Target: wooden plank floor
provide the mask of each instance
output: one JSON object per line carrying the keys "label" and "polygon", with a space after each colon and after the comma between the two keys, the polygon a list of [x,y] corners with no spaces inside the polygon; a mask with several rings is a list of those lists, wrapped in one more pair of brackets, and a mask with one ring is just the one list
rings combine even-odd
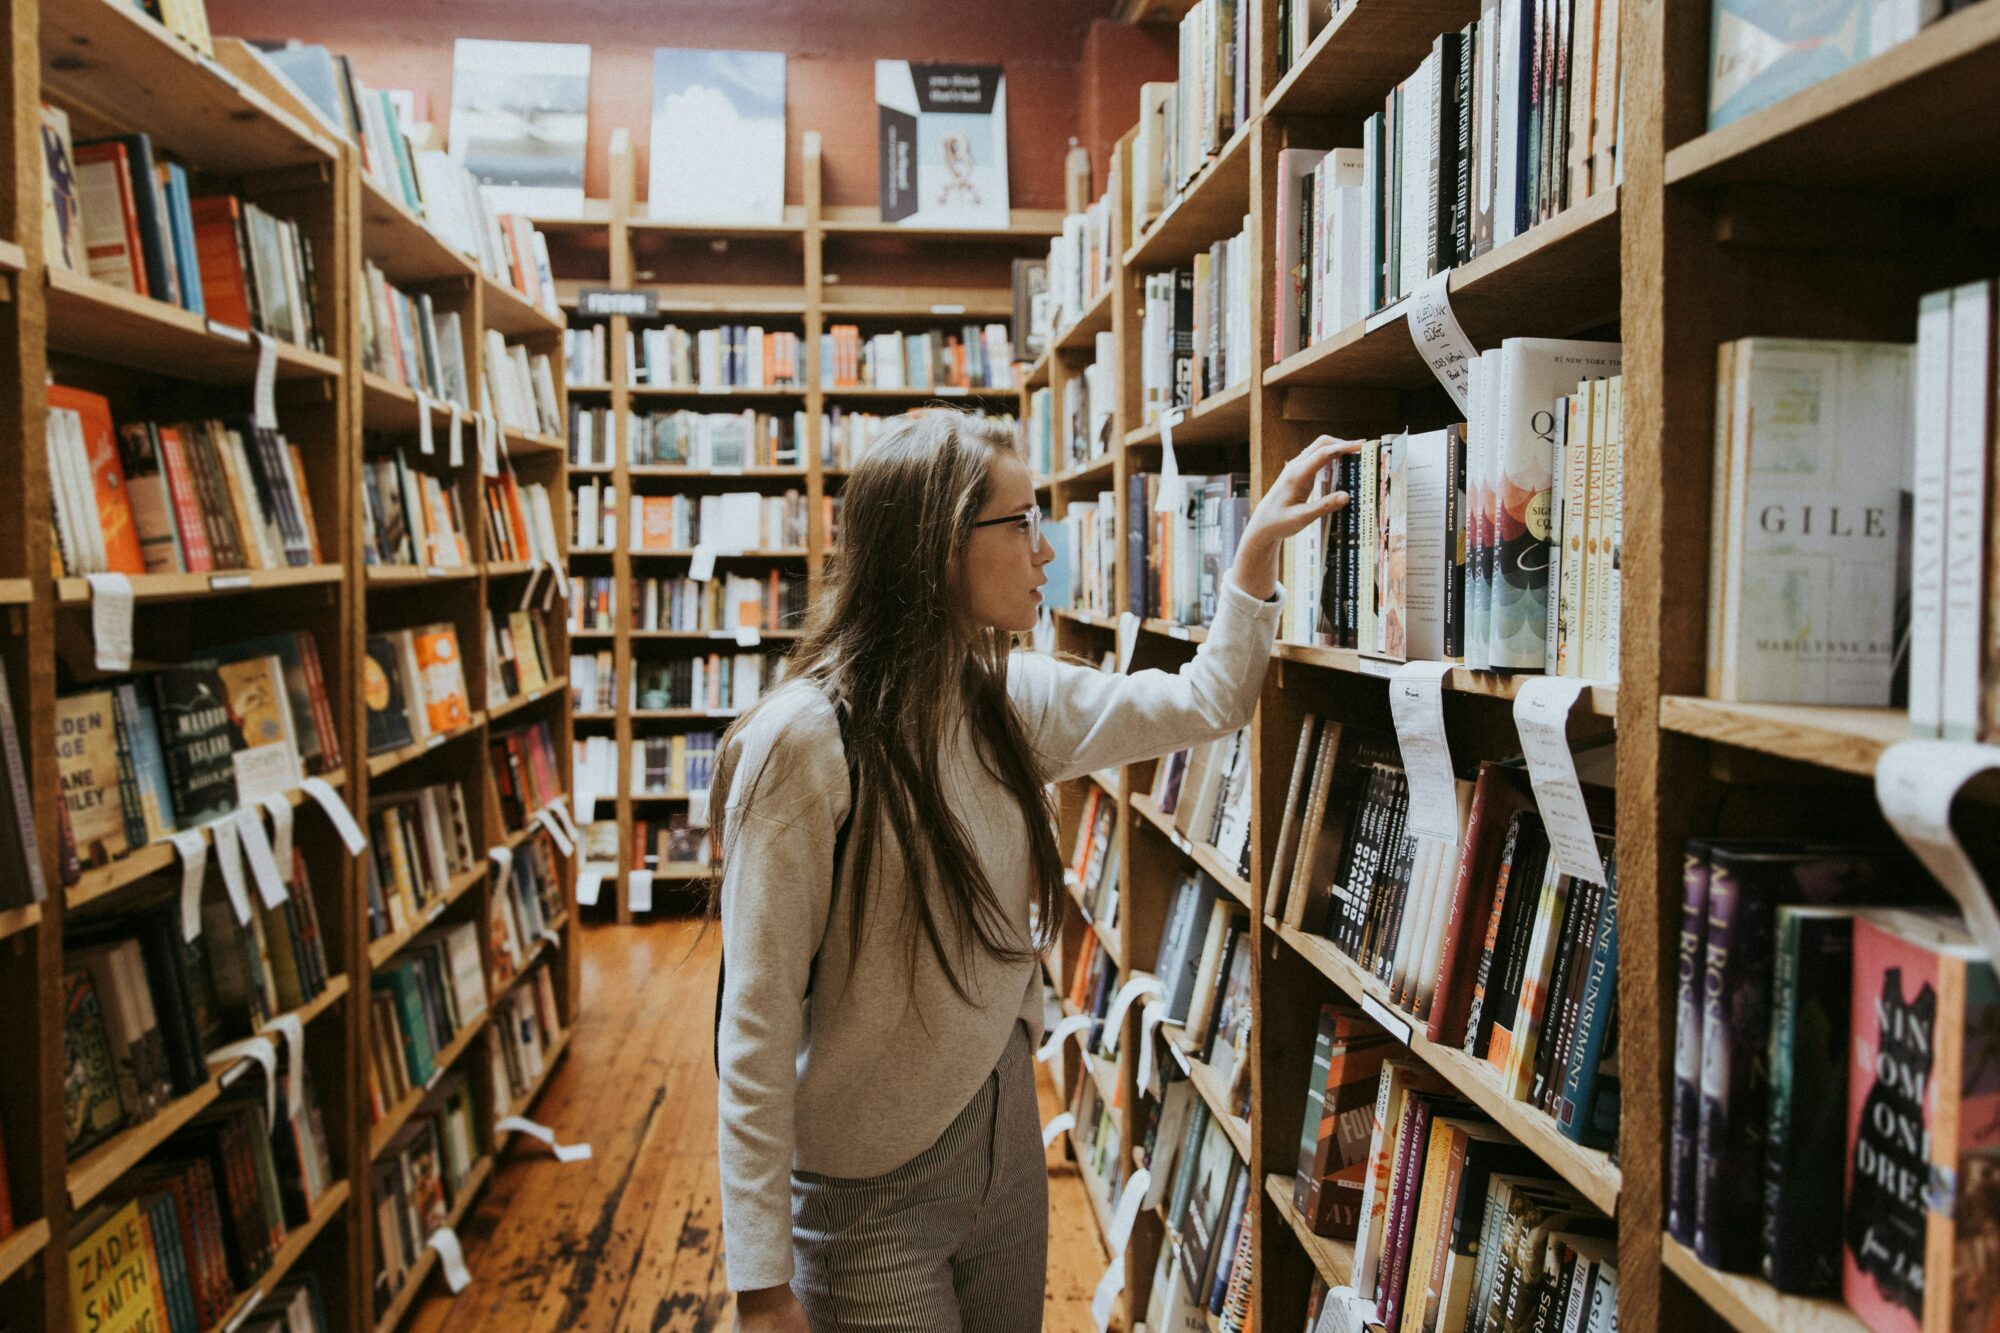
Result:
{"label": "wooden plank floor", "polygon": [[[632,926],[587,928],[581,932],[583,1016],[565,1059],[531,1116],[555,1129],[560,1142],[588,1141],[594,1156],[586,1162],[560,1165],[539,1144],[518,1140],[461,1233],[474,1283],[454,1298],[434,1275],[406,1325],[415,1333],[585,1333],[629,1330],[726,1333],[732,1323],[723,1265],[711,1042],[717,935],[691,922],[670,920]],[[1050,1333],[1083,1333],[1091,1328],[1089,1301],[1106,1259],[1083,1185],[1058,1145],[1051,1152],[1051,1255],[1046,1325]],[[1059,1109],[1043,1068],[1037,1065],[1044,1121]]]}

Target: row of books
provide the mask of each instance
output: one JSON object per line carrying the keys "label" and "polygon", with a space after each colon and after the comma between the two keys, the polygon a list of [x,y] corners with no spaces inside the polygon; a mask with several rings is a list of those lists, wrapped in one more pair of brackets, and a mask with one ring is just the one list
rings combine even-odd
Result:
{"label": "row of books", "polygon": [[425,205],[418,184],[413,135],[429,134],[432,127],[417,120],[408,94],[369,88],[356,76],[350,58],[316,44],[285,42],[252,47],[264,63],[283,75],[328,128],[355,144],[364,173],[391,198],[421,218]]}
{"label": "row of books", "polygon": [[863,336],[857,325],[835,324],[821,337],[820,386],[830,389],[855,387],[922,390],[946,388],[1009,390],[1015,388],[1012,342],[1005,322],[982,325],[966,324],[955,332],[886,332]]}
{"label": "row of books", "polygon": [[1075,468],[1111,452],[1117,443],[1110,437],[1119,397],[1119,359],[1115,334],[1109,331],[1098,334],[1094,341],[1094,359],[1064,381],[1063,415],[1065,427],[1064,468]]}
{"label": "row of books", "polygon": [[[41,903],[47,898],[47,884],[42,862],[32,795],[28,785],[26,757],[16,719],[9,676],[4,663],[0,663],[0,910],[11,910]],[[4,1180],[0,1180],[0,1235],[6,1231],[6,1194]]]}
{"label": "row of books", "polygon": [[[809,581],[773,569],[761,578],[728,573],[702,582],[683,578],[643,578],[632,582],[632,629],[643,631],[726,633],[747,627],[764,632],[799,628],[808,610]],[[590,627],[608,633],[615,628],[608,607],[601,624]]]}
{"label": "row of books", "polygon": [[1032,475],[1037,479],[1050,476],[1063,469],[1059,466],[1055,438],[1056,411],[1053,388],[1045,386],[1031,390],[1028,397],[1027,416],[1021,427],[1020,441],[1023,455]]}
{"label": "row of books", "polygon": [[[445,569],[464,568],[472,562],[458,487],[449,480],[413,466],[403,448],[391,446],[369,453],[363,460],[360,477],[365,566],[424,566]],[[370,444],[380,445],[379,437],[371,437]]]}
{"label": "row of books", "polygon": [[714,711],[740,711],[749,707],[784,678],[786,658],[759,651],[677,657],[663,662],[644,662],[635,668],[633,703],[639,710],[694,709]]}
{"label": "row of books", "polygon": [[550,639],[546,612],[517,608],[507,611],[504,622],[490,607],[486,618],[487,698],[490,706],[537,692],[558,678],[557,661]]}
{"label": "row of books", "polygon": [[750,491],[700,495],[632,496],[629,506],[635,551],[682,551],[704,544],[719,551],[791,549],[806,546],[806,496],[789,488],[777,496]]}
{"label": "row of books", "polygon": [[486,518],[486,554],[488,561],[544,563],[559,568],[563,562],[563,550],[553,516],[549,487],[541,482],[521,482],[511,468],[505,468],[499,476],[485,479]]}
{"label": "row of books", "polygon": [[1192,408],[1247,380],[1249,372],[1251,328],[1249,312],[1249,217],[1245,217],[1243,230],[1195,255],[1189,265],[1146,275],[1141,320],[1141,397],[1143,422],[1153,424],[1170,408]]}
{"label": "row of books", "polygon": [[503,826],[508,833],[518,833],[527,829],[535,813],[564,799],[566,794],[550,722],[542,720],[515,729],[494,733],[489,743],[489,763],[495,779]]}
{"label": "row of books", "polygon": [[1044,605],[1051,608],[1065,608],[1097,616],[1112,616],[1117,609],[1115,580],[1119,546],[1116,528],[1116,492],[1100,492],[1094,500],[1068,502],[1060,519],[1042,521],[1043,534],[1056,556],[1045,568]]}
{"label": "row of books", "polygon": [[1144,1142],[1152,1185],[1146,1200],[1161,1211],[1167,1232],[1148,1292],[1148,1328],[1213,1327],[1226,1310],[1232,1313],[1226,1327],[1247,1329],[1251,1219],[1258,1199],[1246,1161],[1239,1157],[1228,1133],[1206,1102],[1195,1094],[1192,1079],[1169,1060],[1161,1072],[1162,1082]]}
{"label": "row of books", "polygon": [[470,921],[454,921],[426,930],[370,975],[370,1087],[372,1122],[377,1124],[405,1100],[429,1086],[440,1070],[439,1059],[464,1029],[484,1016],[488,1006],[487,979],[479,945],[479,927]]}
{"label": "row of books", "polygon": [[568,629],[572,636],[588,634],[611,634],[617,630],[618,580],[605,576],[576,574],[571,576],[571,591]]}
{"label": "row of books", "polygon": [[633,845],[635,849],[635,865],[643,865],[658,872],[674,869],[707,868],[711,863],[708,829],[692,825],[688,812],[677,811],[667,815],[663,820],[635,819],[633,829]]}
{"label": "row of books", "polygon": [[1031,309],[1031,317],[1037,319],[1036,334],[1041,344],[1023,349],[1034,356],[1091,309],[1109,288],[1116,260],[1114,224],[1110,195],[1102,195],[1084,211],[1065,215],[1061,233],[1052,238],[1046,262],[1045,297]]}
{"label": "row of books", "polygon": [[1248,913],[1205,871],[1183,875],[1175,884],[1159,943],[1158,974],[1165,988],[1161,998],[1166,1020],[1159,1036],[1179,1052],[1169,1063],[1197,1060],[1208,1066],[1222,1095],[1223,1109],[1241,1121],[1248,1116],[1250,1091],[1248,1053],[1252,1017],[1250,921]]}
{"label": "row of books", "polygon": [[471,708],[456,629],[446,621],[412,628],[368,634],[363,665],[368,748],[370,756],[399,750],[435,735],[449,734],[471,722]]}
{"label": "row of books", "polygon": [[[794,387],[804,384],[803,344],[799,334],[788,331],[768,331],[760,326],[729,325],[691,330],[670,324],[628,331],[629,383],[635,386],[702,389]],[[602,382],[580,377],[571,382]]]}
{"label": "row of books", "polygon": [[1120,896],[1120,843],[1116,833],[1118,799],[1092,782],[1087,787],[1068,870],[1074,892],[1086,918],[1098,931],[1116,935],[1118,931]]}
{"label": "row of books", "polygon": [[563,429],[564,419],[549,354],[532,351],[520,343],[509,343],[498,329],[487,329],[484,336],[482,366],[482,398],[500,424],[507,429],[553,437]]}
{"label": "row of books", "polygon": [[709,789],[719,741],[718,732],[699,731],[636,739],[631,745],[631,777],[633,794],[679,796]]}
{"label": "row of books", "polygon": [[[577,735],[573,742],[573,779],[576,792],[580,794],[589,793],[607,799],[615,796],[619,789],[617,774],[619,752],[614,737],[600,734],[588,736]],[[604,821],[594,821],[584,824],[586,848],[591,843],[593,833]],[[615,839],[609,855],[616,857]]]}
{"label": "row of books", "polygon": [[[608,385],[611,379],[609,356],[609,324],[604,322],[594,322],[581,326],[571,325],[564,330],[563,339],[566,384],[572,387],[592,387]],[[635,345],[628,343],[628,355]]]}
{"label": "row of books", "polygon": [[[1615,1148],[1617,1119],[1615,962],[1618,933],[1618,888],[1612,842],[1602,833],[1597,840],[1607,879],[1602,885],[1563,873],[1520,769],[1484,761],[1475,780],[1457,782],[1457,844],[1410,833],[1408,783],[1393,743],[1333,719],[1308,716],[1302,726],[1264,910],[1295,928],[1326,937],[1377,983],[1389,1003],[1424,1024],[1429,1041],[1457,1047],[1490,1066],[1489,1076],[1504,1095],[1547,1112],[1564,1135],[1591,1148]],[[1608,828],[1609,811],[1592,808],[1593,823]]]}
{"label": "row of books", "polygon": [[478,1123],[475,1091],[465,1075],[455,1072],[442,1079],[423,1107],[412,1116],[370,1168],[376,1244],[373,1309],[379,1318],[404,1287],[413,1268],[426,1251],[431,1233],[447,1224],[473,1170],[487,1152]]}
{"label": "row of books", "polygon": [[564,918],[565,893],[555,849],[546,831],[528,839],[516,850],[512,863],[489,899],[489,958],[495,990],[508,987],[524,973],[540,948],[560,929]]}
{"label": "row of books", "polygon": [[372,941],[405,931],[448,897],[455,879],[483,864],[474,845],[471,816],[463,783],[453,780],[387,793],[372,801],[368,819],[367,889],[369,937]]}
{"label": "row of books", "polygon": [[[820,448],[822,467],[841,469],[850,468],[863,457],[898,417],[833,407],[821,415]],[[1012,421],[1010,416],[1006,423],[1011,427]]]}
{"label": "row of books", "polygon": [[[1668,1231],[1714,1268],[1759,1272],[1781,1292],[1843,1298],[1872,1329],[1912,1327],[1990,1305],[2000,1288],[1983,1240],[2000,1221],[2000,1136],[1984,1107],[1993,1095],[1978,1036],[2000,1016],[2000,979],[1955,912],[1933,909],[1945,901],[1900,851],[1717,837],[1689,842],[1685,855],[1667,1199]],[[1900,1181],[1929,1179],[1932,1192],[1903,1188]]]}
{"label": "row of books", "polygon": [[1252,15],[1248,7],[1231,0],[1198,0],[1183,13],[1178,32],[1178,80],[1141,84],[1132,173],[1131,234],[1136,238],[1160,214],[1172,206],[1184,188],[1251,118],[1250,27]]}
{"label": "row of books", "polygon": [[1108,1200],[1115,1198],[1121,1174],[1122,1133],[1117,1107],[1103,1096],[1096,1082],[1087,1076],[1078,1079],[1070,1097],[1070,1107],[1075,1124],[1071,1134],[1078,1166],[1094,1182],[1088,1186]]}
{"label": "row of books", "polygon": [[534,967],[527,982],[512,989],[498,1001],[490,1037],[489,1054],[496,1097],[504,1093],[510,1103],[526,1095],[537,1085],[547,1071],[553,1050],[565,1031],[558,1007],[553,964]]}
{"label": "row of books", "polygon": [[[1563,1328],[1605,1333],[1616,1329],[1617,1249],[1613,1224],[1436,1074],[1413,1061],[1388,1057],[1366,1017],[1336,1005],[1322,1010],[1293,1201],[1304,1211],[1333,1217],[1324,1234],[1353,1238],[1353,1290],[1367,1305],[1370,1326],[1481,1330]],[[1328,1297],[1315,1290],[1315,1319]]]}
{"label": "row of books", "polygon": [[589,477],[571,488],[569,517],[573,551],[610,551],[617,544],[618,493],[616,484],[609,478]]}
{"label": "row of books", "polygon": [[[218,1327],[243,1293],[258,1287],[291,1231],[307,1224],[332,1181],[332,1163],[317,1101],[305,1076],[296,1089],[282,1073],[277,1077],[281,1116],[266,1129],[264,1071],[253,1063],[228,1089],[74,1220],[68,1256],[71,1327],[188,1330]],[[331,1328],[317,1275],[307,1270],[264,1291],[256,1307],[265,1317],[246,1319],[241,1327],[297,1333]]]}
{"label": "row of books", "polygon": [[362,368],[403,387],[471,412],[460,312],[435,308],[430,292],[409,293],[389,281],[374,262],[364,259],[360,297]]}
{"label": "row of books", "polygon": [[129,575],[304,566],[322,559],[304,461],[296,444],[244,417],[165,424],[142,420],[115,426],[109,402],[100,395],[58,384],[49,385],[45,444],[50,474],[56,573],[72,577],[109,572]]}
{"label": "row of books", "polygon": [[63,883],[74,883],[84,866],[100,866],[145,845],[298,788],[308,775],[324,775],[340,768],[341,753],[315,640],[308,630],[227,644],[198,659],[58,696],[54,722],[61,801]]}
{"label": "row of books", "polygon": [[774,413],[747,410],[736,413],[682,411],[634,414],[627,423],[627,459],[633,466],[682,466],[725,472],[748,467],[802,467],[804,461],[799,447],[807,426],[804,412]]}
{"label": "row of books", "polygon": [[312,241],[294,222],[230,194],[192,196],[188,167],[158,155],[144,132],[73,144],[68,115],[60,108],[42,104],[44,242],[50,267],[86,275],[116,288],[182,308],[221,324],[259,332],[314,351],[325,350],[317,312],[316,258]]}
{"label": "row of books", "polygon": [[280,1014],[291,1013],[326,991],[331,979],[314,894],[296,848],[284,867],[294,891],[275,908],[253,901],[242,923],[227,902],[213,895],[202,903],[202,932],[189,942],[180,934],[177,909],[156,906],[103,925],[71,932],[64,942],[63,993],[65,1064],[71,1073],[64,1086],[65,1153],[72,1160],[126,1130],[149,1121],[173,1101],[209,1083],[208,1053],[228,1041],[255,1034]]}
{"label": "row of books", "polygon": [[619,700],[614,650],[603,649],[591,654],[573,654],[570,664],[570,684],[573,710],[578,714],[614,712]]}
{"label": "row of books", "polygon": [[1253,777],[1250,736],[1246,729],[1166,755],[1156,765],[1150,795],[1159,813],[1172,818],[1173,827],[1182,837],[1213,848],[1219,860],[1241,877],[1248,877]]}
{"label": "row of books", "polygon": [[1129,610],[1144,617],[1169,619],[1188,625],[1206,624],[1214,617],[1223,581],[1233,563],[1235,548],[1251,511],[1247,474],[1182,475],[1184,501],[1167,512],[1158,512],[1160,475],[1141,472],[1128,478],[1126,528]]}

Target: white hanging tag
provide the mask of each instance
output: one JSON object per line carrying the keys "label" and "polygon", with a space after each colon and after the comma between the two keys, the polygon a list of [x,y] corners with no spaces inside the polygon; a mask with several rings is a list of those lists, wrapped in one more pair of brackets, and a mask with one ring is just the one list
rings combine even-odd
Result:
{"label": "white hanging tag", "polygon": [[653,872],[645,869],[634,869],[628,872],[627,883],[627,905],[632,912],[650,912],[653,905]]}
{"label": "white hanging tag", "polygon": [[565,803],[559,799],[550,803],[546,808],[552,817],[556,819],[564,828],[573,843],[581,839],[580,830],[574,821]]}
{"label": "white hanging tag", "polygon": [[1172,439],[1172,428],[1185,417],[1187,409],[1177,406],[1165,409],[1160,419],[1162,462],[1154,511],[1160,513],[1177,513],[1184,509],[1186,502],[1186,492]]}
{"label": "white hanging tag", "polygon": [[240,925],[247,926],[251,918],[251,907],[245,882],[241,848],[239,843],[237,826],[231,817],[225,816],[209,825],[214,843],[216,860],[222,875],[228,899]]}
{"label": "white hanging tag", "polygon": [[1127,611],[1120,614],[1117,628],[1118,672],[1123,674],[1129,671],[1131,660],[1137,645],[1142,619],[1138,614]]}
{"label": "white hanging tag", "polygon": [[496,1121],[495,1130],[500,1133],[518,1132],[541,1141],[550,1148],[557,1161],[566,1163],[587,1160],[592,1156],[591,1146],[587,1143],[568,1145],[557,1144],[553,1129],[522,1116],[505,1116]]}
{"label": "white hanging tag", "polygon": [[304,1058],[305,1036],[303,1022],[298,1012],[288,1012],[273,1017],[266,1025],[266,1030],[280,1033],[286,1039],[286,1086],[288,1098],[296,1101],[301,1095],[301,1072]]}
{"label": "white hanging tag", "polygon": [[1087,1015],[1077,1014],[1064,1018],[1048,1034],[1036,1057],[1041,1063],[1048,1063],[1054,1059],[1060,1050],[1062,1042],[1071,1035],[1088,1031],[1094,1019]]}
{"label": "white hanging tag", "polygon": [[1075,1117],[1073,1112],[1065,1111],[1053,1117],[1043,1128],[1042,1142],[1045,1151],[1055,1142],[1060,1135],[1074,1127]]}
{"label": "white hanging tag", "polygon": [[499,474],[493,430],[492,417],[482,412],[476,419],[476,435],[482,475],[489,478],[497,478]]}
{"label": "white hanging tag", "polygon": [[1410,339],[1435,376],[1451,396],[1460,412],[1469,410],[1469,366],[1477,355],[1454,314],[1449,299],[1450,267],[1431,276],[1406,303],[1405,312]]}
{"label": "white hanging tag", "polygon": [[692,550],[688,576],[691,581],[702,582],[712,579],[715,567],[716,552],[715,547],[705,542],[696,544]]}
{"label": "white hanging tag", "polygon": [[1093,1296],[1092,1315],[1101,1333],[1108,1328],[1113,1307],[1125,1284],[1125,1253],[1137,1215],[1151,1186],[1151,1176],[1148,1169],[1142,1167],[1135,1170],[1127,1180],[1114,1211],[1110,1234],[1106,1239],[1110,1254],[1109,1265]]}
{"label": "white hanging tag", "polygon": [[504,884],[510,874],[514,859],[514,852],[510,847],[497,845],[489,848],[487,856],[496,864],[496,883]]}
{"label": "white hanging tag", "polygon": [[599,900],[603,879],[616,868],[593,862],[584,864],[579,868],[575,884],[575,899],[578,904],[585,907],[595,906]]}
{"label": "white hanging tag", "polygon": [[1166,1017],[1166,1008],[1159,1001],[1149,1001],[1142,1010],[1138,1067],[1137,1072],[1137,1086],[1143,1091],[1154,1091],[1154,1055],[1156,1047],[1155,1037],[1159,1026]]}
{"label": "white hanging tag", "polygon": [[690,828],[707,829],[710,825],[710,811],[711,789],[701,789],[688,793],[689,811],[688,819]]}
{"label": "white hanging tag", "polygon": [[322,777],[307,777],[302,784],[302,789],[312,796],[332,823],[351,856],[358,855],[367,845],[366,836],[337,790]]}
{"label": "white hanging tag", "polygon": [[283,878],[279,875],[270,842],[262,823],[259,807],[254,805],[238,809],[231,817],[264,906],[268,909],[278,909],[289,897]]}
{"label": "white hanging tag", "polygon": [[242,1061],[253,1061],[263,1068],[265,1077],[266,1099],[266,1128],[268,1133],[276,1123],[277,1057],[275,1044],[270,1037],[258,1035],[229,1043],[210,1053],[208,1059],[209,1066],[228,1065],[219,1078],[225,1088],[240,1075],[240,1066]]}
{"label": "white hanging tag", "polygon": [[560,936],[550,928],[545,926],[538,929],[535,933],[537,938],[543,941],[551,947],[560,947],[562,942]]}
{"label": "white hanging tag", "polygon": [[[1105,1019],[1105,1030],[1107,1034],[1121,1032],[1124,1018],[1132,1003],[1142,998],[1164,994],[1164,988],[1160,980],[1150,974],[1138,973],[1133,976],[1120,988],[1108,1010]],[[1107,1037],[1111,1041],[1115,1041],[1115,1037]]]}
{"label": "white hanging tag", "polygon": [[445,1227],[433,1231],[425,1243],[438,1254],[440,1265],[450,1291],[455,1294],[463,1291],[470,1285],[472,1278],[466,1266],[459,1240],[452,1228]]}
{"label": "white hanging tag", "polygon": [[256,428],[272,431],[278,430],[275,400],[276,345],[266,333],[258,332],[254,335],[258,355],[253,394],[253,421]]}
{"label": "white hanging tag", "polygon": [[567,597],[567,581],[561,577],[561,570],[551,561],[547,566],[548,577],[543,583],[539,610],[546,614],[551,610],[558,590],[562,588],[566,601]]}
{"label": "white hanging tag", "polygon": [[207,835],[199,828],[179,830],[169,837],[182,863],[182,876],[180,896],[181,920],[184,941],[191,943],[199,936],[202,927],[200,901],[208,859]]}
{"label": "white hanging tag", "polygon": [[416,392],[419,422],[418,430],[420,451],[423,456],[433,456],[435,452],[434,427],[432,415],[432,402],[426,393],[420,390]]}
{"label": "white hanging tag", "polygon": [[293,883],[294,813],[290,800],[285,796],[275,794],[265,797],[260,804],[271,819],[271,852],[281,878],[288,884]]}
{"label": "white hanging tag", "polygon": [[133,639],[134,595],[130,580],[126,573],[91,573],[86,577],[91,593],[92,625],[95,650],[95,666],[99,671],[120,672],[130,671]]}
{"label": "white hanging tag", "polygon": [[463,441],[463,414],[457,403],[451,403],[449,409],[449,424],[447,433],[449,466],[458,467],[463,465],[464,458]]}
{"label": "white hanging tag", "polygon": [[540,824],[548,833],[562,855],[566,857],[573,855],[574,846],[562,827],[546,809],[534,811],[533,822]]}
{"label": "white hanging tag", "polygon": [[1966,741],[1909,738],[1887,747],[1876,764],[1877,799],[1889,824],[1959,904],[1971,934],[1992,957],[2000,960],[2000,905],[1951,829],[1950,812],[1959,790],[1974,777],[2000,765],[2000,747]]}
{"label": "white hanging tag", "polygon": [[1389,690],[1392,715],[1409,787],[1407,829],[1410,835],[1431,837],[1454,847],[1458,841],[1456,786],[1443,715],[1442,681],[1453,665],[1445,662],[1420,661],[1401,664],[1390,677]]}
{"label": "white hanging tag", "polygon": [[594,820],[596,793],[588,784],[580,780],[577,784],[577,790],[571,794],[571,803],[576,821],[581,824],[591,824]]}
{"label": "white hanging tag", "polygon": [[748,648],[755,648],[761,645],[761,633],[759,627],[754,625],[739,625],[735,632],[735,642],[739,647]]}
{"label": "white hanging tag", "polygon": [[1567,723],[1571,709],[1586,683],[1578,678],[1537,676],[1522,679],[1514,705],[1515,720],[1532,787],[1553,855],[1563,873],[1603,886],[1605,871],[1567,737]]}

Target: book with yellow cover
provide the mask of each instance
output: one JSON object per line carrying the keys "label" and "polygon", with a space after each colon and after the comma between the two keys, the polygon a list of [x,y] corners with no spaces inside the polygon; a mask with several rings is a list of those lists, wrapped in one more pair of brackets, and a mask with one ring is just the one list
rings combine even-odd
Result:
{"label": "book with yellow cover", "polygon": [[165,1295],[150,1225],[136,1200],[129,1200],[91,1226],[86,1219],[81,1240],[72,1245],[69,1258],[72,1328],[96,1333],[142,1333],[169,1328]]}

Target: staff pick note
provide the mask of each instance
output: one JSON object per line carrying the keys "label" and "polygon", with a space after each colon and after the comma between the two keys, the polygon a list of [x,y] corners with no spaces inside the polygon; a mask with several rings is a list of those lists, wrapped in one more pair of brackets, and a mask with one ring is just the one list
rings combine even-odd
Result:
{"label": "staff pick note", "polygon": [[1452,310],[1449,298],[1450,268],[1432,275],[1408,302],[1405,312],[1410,338],[1436,378],[1451,395],[1461,412],[1469,409],[1469,367],[1476,354]]}
{"label": "staff pick note", "polygon": [[1408,834],[1424,836],[1455,846],[1460,837],[1456,783],[1445,727],[1442,699],[1442,681],[1453,665],[1445,662],[1421,661],[1403,663],[1389,680],[1391,709],[1409,787]]}
{"label": "staff pick note", "polygon": [[1908,739],[1888,747],[1877,762],[1876,781],[1878,801],[1891,826],[1958,902],[1975,939],[1992,955],[2000,958],[2000,904],[1950,827],[1950,811],[1957,794],[1972,777],[2000,766],[2000,747],[1964,741]]}
{"label": "staff pick note", "polygon": [[1568,714],[1587,683],[1573,677],[1526,677],[1514,702],[1514,715],[1533,790],[1553,854],[1562,873],[1602,886],[1607,876],[1566,735]]}

